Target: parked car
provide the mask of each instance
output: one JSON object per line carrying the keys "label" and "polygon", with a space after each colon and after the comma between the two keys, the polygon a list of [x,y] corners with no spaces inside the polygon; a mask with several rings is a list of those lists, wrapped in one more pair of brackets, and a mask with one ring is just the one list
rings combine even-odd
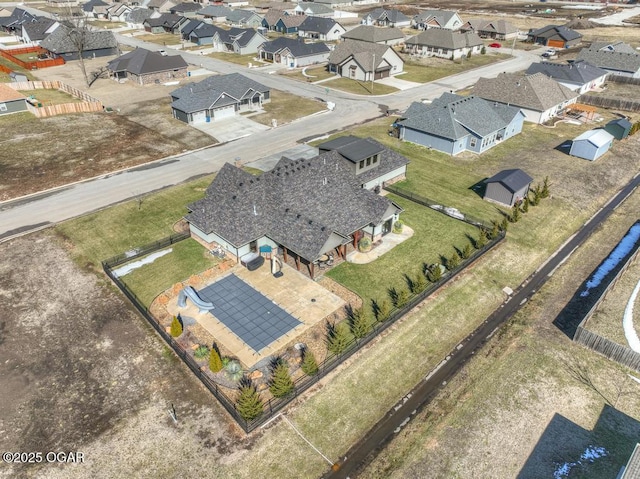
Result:
{"label": "parked car", "polygon": [[542,57],[547,58],[548,58],[552,57],[556,55],[556,50],[552,49],[547,49],[542,55]]}
{"label": "parked car", "polygon": [[489,47],[494,48],[501,48],[502,45],[500,43],[494,42],[496,43],[492,43],[488,45]]}

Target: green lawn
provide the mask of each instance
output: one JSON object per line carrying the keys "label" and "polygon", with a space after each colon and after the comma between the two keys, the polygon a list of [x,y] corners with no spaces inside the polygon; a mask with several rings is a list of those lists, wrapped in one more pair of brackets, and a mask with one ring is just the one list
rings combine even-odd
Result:
{"label": "green lawn", "polygon": [[13,55],[16,58],[25,62],[30,62],[37,61],[38,59],[38,54],[34,52],[30,53],[25,53]]}
{"label": "green lawn", "polygon": [[262,105],[265,112],[251,117],[251,120],[267,125],[271,125],[271,120],[276,119],[279,125],[291,122],[292,120],[306,116],[326,109],[325,104],[318,101],[300,97],[292,94],[277,90],[271,90],[271,102]]}
{"label": "green lawn", "polygon": [[[132,290],[143,304],[148,307],[156,296],[173,285],[209,268],[218,262],[202,245],[190,238],[170,246],[172,252],[155,259],[152,263],[146,264],[121,277],[122,281]],[[136,261],[143,259],[139,257]]]}
{"label": "green lawn", "polygon": [[206,55],[206,56],[220,60],[232,63],[241,65],[246,67],[250,63],[255,64],[253,65],[260,64],[255,61],[256,54],[250,54],[240,55],[235,53],[219,52],[214,52]]}
{"label": "green lawn", "polygon": [[386,299],[388,287],[407,288],[404,276],[415,277],[422,269],[422,264],[441,263],[441,256],[450,257],[454,252],[454,246],[461,250],[469,241],[467,236],[478,237],[478,229],[461,221],[453,219],[443,214],[400,197],[391,195],[387,196],[406,210],[401,215],[401,220],[415,231],[413,236],[376,260],[367,264],[342,263],[327,273],[328,276],[355,292],[363,298]]}
{"label": "green lawn", "polygon": [[22,90],[19,92],[28,97],[32,96],[44,105],[59,104],[80,102],[83,101],[63,91],[55,89],[37,89],[33,90]]}
{"label": "green lawn", "polygon": [[[0,64],[8,68],[13,71],[25,74],[29,80],[33,80],[36,78],[29,71],[1,56],[0,57]],[[4,82],[9,82],[9,78],[7,73],[7,80],[1,80]]]}
{"label": "green lawn", "polygon": [[62,223],[56,227],[56,231],[73,243],[72,255],[79,264],[90,268],[99,269],[101,261],[126,251],[168,236],[174,233],[172,226],[187,212],[186,205],[203,197],[206,188],[210,183],[213,177],[207,176],[191,182],[166,189],[160,192],[143,197],[141,202],[134,200],[88,215]]}
{"label": "green lawn", "polygon": [[319,66],[315,67],[305,68],[305,73],[311,77],[305,77],[302,73],[302,69],[298,69],[291,71],[285,71],[280,74],[296,80],[307,82],[314,82],[325,79],[334,77],[336,75],[328,71],[326,66]]}
{"label": "green lawn", "polygon": [[124,22],[116,22],[97,20],[88,20],[87,23],[92,26],[97,28],[106,29],[112,29],[116,28],[125,27],[127,24]]}
{"label": "green lawn", "polygon": [[376,83],[372,86],[371,82],[363,82],[342,77],[335,78],[322,84],[327,88],[341,90],[343,91],[360,95],[384,95],[398,91],[396,88],[382,84]]}
{"label": "green lawn", "polygon": [[182,40],[180,36],[169,33],[162,33],[156,34],[146,33],[148,34],[140,35],[135,37],[136,39],[153,43],[161,45],[176,45],[181,44]]}
{"label": "green lawn", "polygon": [[442,59],[429,58],[418,60],[413,60],[407,55],[402,55],[405,61],[404,68],[405,73],[401,74],[398,78],[404,80],[422,83],[429,82],[475,68],[496,62],[510,57],[506,54],[487,54],[485,55],[475,55],[468,59],[458,60],[454,61]]}

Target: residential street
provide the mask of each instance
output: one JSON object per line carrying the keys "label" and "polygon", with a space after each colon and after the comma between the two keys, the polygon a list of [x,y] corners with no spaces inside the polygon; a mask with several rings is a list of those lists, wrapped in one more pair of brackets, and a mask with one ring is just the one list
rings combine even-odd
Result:
{"label": "residential street", "polygon": [[[133,197],[180,183],[194,177],[218,171],[223,164],[239,158],[246,163],[264,156],[274,154],[296,145],[297,141],[346,129],[350,126],[383,115],[387,108],[403,110],[413,101],[425,98],[435,98],[444,92],[472,85],[480,76],[493,77],[504,71],[512,72],[525,69],[533,60],[539,58],[535,53],[516,50],[514,58],[453,76],[412,89],[377,97],[358,96],[331,90],[329,100],[336,103],[335,111],[313,116],[228,143],[164,159],[128,170],[11,201],[0,203],[0,241],[112,205]],[[187,61],[224,73],[239,72],[270,87],[282,89],[301,96],[326,98],[324,85],[315,85],[298,82],[255,69],[250,70],[241,66],[187,53],[182,53]],[[125,37],[122,42],[149,47],[151,45]]]}

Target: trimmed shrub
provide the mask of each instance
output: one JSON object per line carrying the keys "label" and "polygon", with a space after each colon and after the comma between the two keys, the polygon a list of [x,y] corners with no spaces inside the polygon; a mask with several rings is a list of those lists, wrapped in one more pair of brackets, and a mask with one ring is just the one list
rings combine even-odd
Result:
{"label": "trimmed shrub", "polygon": [[231,359],[224,367],[224,370],[226,375],[230,380],[234,381],[238,381],[242,379],[244,373],[241,366],[239,361],[235,359]]}
{"label": "trimmed shrub", "polygon": [[366,334],[370,332],[372,326],[370,317],[363,308],[358,308],[360,309],[351,310],[349,316],[349,321],[351,332],[355,338],[360,338],[366,336]]}
{"label": "trimmed shrub", "polygon": [[461,258],[466,260],[470,258],[472,254],[472,246],[469,242],[461,249],[460,254]]}
{"label": "trimmed shrub", "polygon": [[236,408],[241,417],[247,421],[255,419],[263,414],[263,404],[259,394],[256,388],[249,378],[244,378],[239,385],[239,395],[236,404]]}
{"label": "trimmed shrub", "polygon": [[327,322],[327,327],[326,342],[328,351],[335,355],[339,355],[343,353],[349,344],[349,338],[348,331],[344,323],[337,324],[337,325]]}
{"label": "trimmed shrub", "polygon": [[451,271],[456,268],[460,265],[460,257],[457,251],[455,251],[447,260],[447,265],[446,265],[448,270]]}
{"label": "trimmed shrub", "polygon": [[404,224],[401,220],[397,220],[394,224],[392,229],[393,233],[399,234],[402,233]]}
{"label": "trimmed shrub", "polygon": [[311,351],[305,348],[302,353],[302,359],[301,368],[304,373],[309,376],[314,376],[318,371],[318,365],[315,357]]}
{"label": "trimmed shrub", "polygon": [[379,302],[373,301],[373,310],[375,317],[378,322],[382,322],[386,321],[389,317],[391,313],[391,306],[388,300],[385,299]]}
{"label": "trimmed shrub", "polygon": [[372,247],[372,243],[370,238],[366,237],[364,237],[359,240],[358,245],[358,250],[361,252],[366,252],[370,251]]}
{"label": "trimmed shrub", "polygon": [[183,331],[183,327],[181,323],[178,319],[178,318],[174,316],[171,323],[170,332],[171,336],[175,338],[179,337],[182,333]]}
{"label": "trimmed shrub", "polygon": [[479,52],[483,55],[487,54],[486,53],[486,48],[484,45],[481,49],[481,52]]}
{"label": "trimmed shrub", "polygon": [[205,345],[200,345],[195,349],[194,353],[194,357],[197,359],[203,359],[209,356],[209,348]]}
{"label": "trimmed shrub", "polygon": [[280,358],[272,369],[272,375],[270,380],[269,389],[273,396],[279,398],[290,395],[294,391],[295,387],[290,375],[288,364]]}
{"label": "trimmed shrub", "polygon": [[220,372],[223,368],[223,363],[220,354],[218,350],[215,346],[210,350],[209,363],[209,369],[214,373]]}

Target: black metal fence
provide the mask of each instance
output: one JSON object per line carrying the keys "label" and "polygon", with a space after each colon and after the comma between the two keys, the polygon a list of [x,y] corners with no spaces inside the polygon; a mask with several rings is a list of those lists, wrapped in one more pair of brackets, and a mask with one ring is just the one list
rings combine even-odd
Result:
{"label": "black metal fence", "polygon": [[198,364],[167,331],[163,328],[139,299],[133,291],[113,273],[112,267],[116,266],[188,238],[190,235],[175,235],[137,249],[138,253],[119,255],[102,262],[104,271],[132,303],[141,314],[223,406],[245,432],[249,433],[265,423],[292,401],[358,351],[381,333],[400,319],[412,309],[454,278],[471,264],[498,245],[506,235],[502,231],[499,236],[489,241],[483,248],[476,250],[472,256],[453,269],[447,272],[437,281],[421,292],[411,295],[403,307],[392,309],[386,321],[374,322],[370,332],[362,338],[353,338],[340,355],[330,355],[319,364],[318,373],[312,376],[302,376],[294,381],[294,392],[285,398],[272,398],[263,403],[264,413],[259,417],[250,421],[245,420],[239,413],[233,400],[229,398]]}
{"label": "black metal fence", "polygon": [[169,236],[157,241],[131,250],[108,259],[102,262],[103,266],[106,264],[111,268],[128,262],[140,257],[145,256],[160,249],[164,248],[173,244],[184,240],[190,237],[189,231],[184,233],[177,233]]}

